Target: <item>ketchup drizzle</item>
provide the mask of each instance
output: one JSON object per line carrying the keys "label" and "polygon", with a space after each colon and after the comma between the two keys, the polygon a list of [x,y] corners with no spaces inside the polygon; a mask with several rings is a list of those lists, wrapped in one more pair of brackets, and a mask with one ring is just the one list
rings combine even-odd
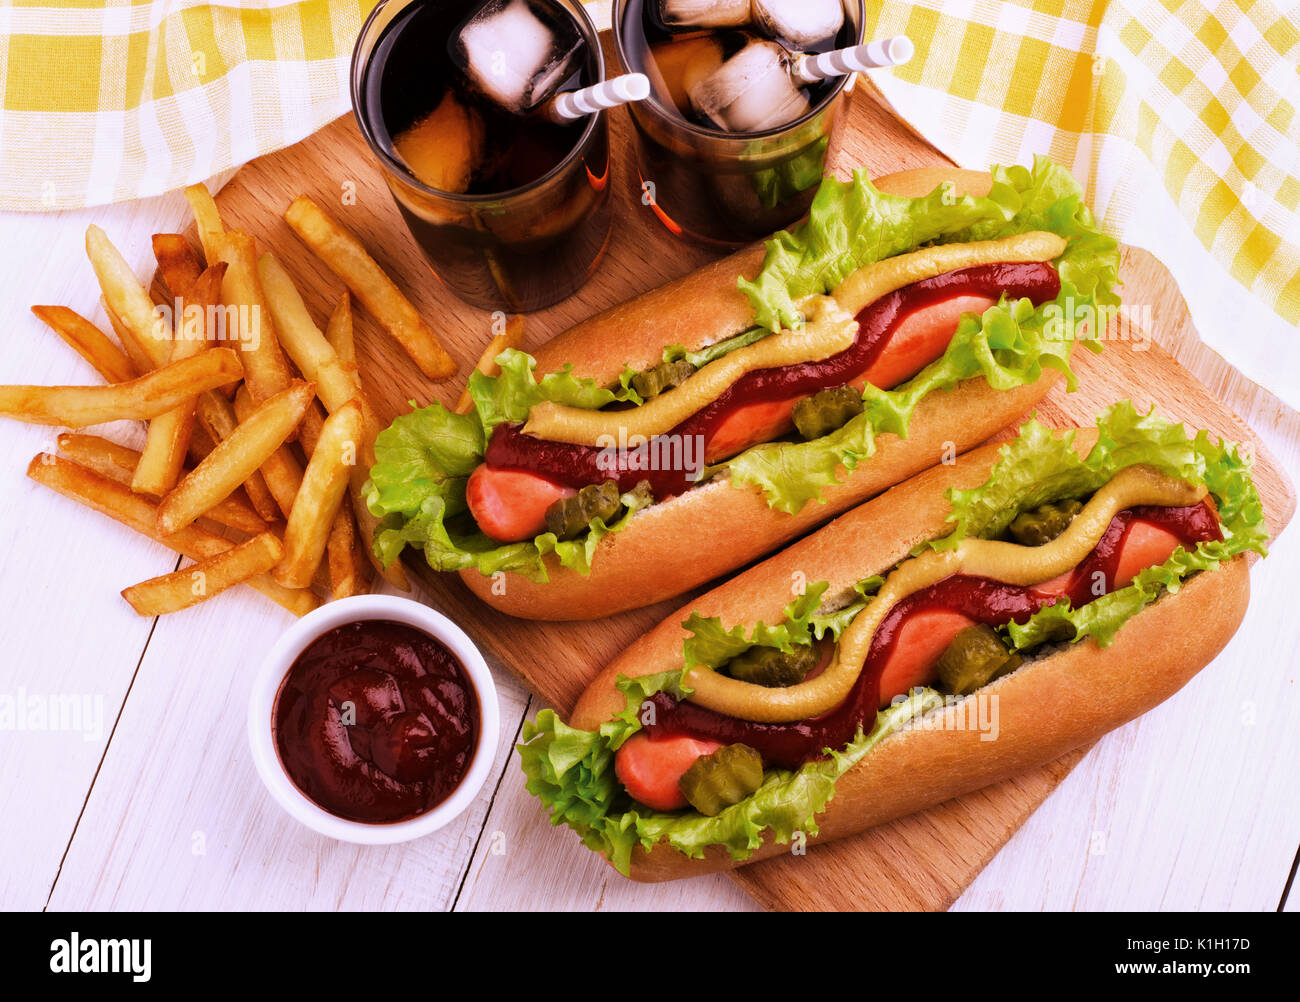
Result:
{"label": "ketchup drizzle", "polygon": [[[877,299],[858,314],[859,331],[853,346],[823,360],[748,372],[711,403],[669,431],[679,442],[698,436],[706,444],[721,423],[740,406],[760,401],[790,398],[849,383],[873,364],[899,326],[914,313],[947,299],[971,294],[996,298],[1005,292],[1011,299],[1028,298],[1036,305],[1055,298],[1060,292],[1060,277],[1050,262],[984,265],[952,271],[914,283]],[[484,457],[489,468],[527,471],[574,489],[613,478],[624,492],[645,479],[659,501],[684,492],[693,485],[694,471],[687,469],[632,469],[626,451],[544,440],[523,433],[521,424],[499,424],[493,432]]]}
{"label": "ketchup drizzle", "polygon": [[[1060,596],[975,576],[953,575],[904,598],[888,612],[874,634],[863,669],[845,701],[823,716],[786,724],[758,723],[728,716],[661,692],[650,698],[655,707],[655,723],[644,728],[651,737],[682,735],[729,744],[740,742],[757,749],[767,765],[795,769],[808,760],[821,757],[825,748],[841,749],[854,738],[860,724],[874,714],[879,703],[879,677],[892,652],[903,623],[913,612],[943,609],[960,613],[977,622],[998,628],[1013,620],[1022,624],[1039,609],[1057,601]],[[1116,571],[1124,541],[1133,525],[1140,522],[1157,526],[1178,537],[1189,548],[1202,541],[1222,539],[1217,516],[1207,500],[1191,507],[1140,506],[1118,512],[1093,550],[1074,570],[1064,592],[1076,609],[1100,596],[1094,593],[1094,573],[1104,574],[1105,594],[1114,589]]]}

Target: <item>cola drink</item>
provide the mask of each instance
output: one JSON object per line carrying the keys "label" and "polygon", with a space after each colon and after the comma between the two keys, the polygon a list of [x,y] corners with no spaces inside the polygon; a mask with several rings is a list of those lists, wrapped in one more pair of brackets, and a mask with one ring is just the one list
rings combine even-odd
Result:
{"label": "cola drink", "polygon": [[790,68],[797,55],[820,53],[858,43],[863,16],[862,0],[616,0],[614,7],[615,40],[626,70],[646,73],[652,83],[652,97],[629,108],[637,128],[638,178],[641,199],[671,231],[696,242],[727,249],[743,245],[792,223],[805,213],[825,172],[825,158],[839,114],[847,77],[805,85],[791,78]]}
{"label": "cola drink", "polygon": [[607,125],[603,113],[560,124],[533,112],[556,91],[577,89],[603,80],[604,68],[596,32],[578,0],[390,0],[374,9],[357,42],[352,75],[354,111],[363,134],[379,158],[399,210],[438,278],[461,298],[476,306],[519,312],[537,310],[571,294],[591,275],[607,240],[611,217],[606,181],[609,164]]}

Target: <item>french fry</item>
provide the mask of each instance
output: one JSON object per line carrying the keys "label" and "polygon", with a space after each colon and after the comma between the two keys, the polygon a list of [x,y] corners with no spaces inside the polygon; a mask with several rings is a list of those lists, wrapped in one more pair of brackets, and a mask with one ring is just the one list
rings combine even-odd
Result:
{"label": "french fry", "polygon": [[[135,494],[126,487],[65,459],[43,452],[32,459],[26,472],[30,479],[107,516],[135,531],[193,560],[201,560],[228,550],[236,544],[196,525],[190,525],[169,536],[161,536],[156,529],[158,505],[144,496]],[[283,588],[268,573],[249,579],[248,584],[295,615],[302,616],[319,605],[319,600],[308,590]]]}
{"label": "french fry", "polygon": [[[314,394],[314,384],[299,381],[264,402],[163,498],[159,505],[157,532],[168,535],[188,525],[230,494],[267,460],[284,442],[300,421]],[[214,349],[197,357],[202,359],[222,349]]]}
{"label": "french fry", "polygon": [[117,420],[153,418],[176,407],[188,398],[238,377],[241,372],[239,357],[230,349],[218,348],[176,362],[126,382],[100,386],[0,386],[0,415],[35,424],[58,425],[75,428]]}
{"label": "french fry", "polygon": [[[282,445],[261,465],[260,472],[267,487],[281,513],[287,518],[293,506],[301,485],[303,474],[302,466],[287,445]],[[256,408],[245,386],[241,386],[237,392],[234,401],[235,412],[241,423],[251,417]]]}
{"label": "french fry", "polygon": [[357,363],[354,333],[354,326],[350,294],[345,290],[341,295],[327,322],[325,336],[343,364],[355,370]]}
{"label": "french fry", "polygon": [[[402,591],[410,590],[410,586],[402,564],[395,562],[385,569],[368,544],[377,529],[379,520],[368,510],[362,489],[368,476],[369,466],[373,464],[373,440],[367,440],[363,445],[363,457],[370,457],[352,469],[349,484],[349,503],[357,555],[392,585]],[[308,456],[313,455],[324,420],[319,411],[319,403],[308,410],[300,427],[300,443]],[[363,398],[358,398],[364,409],[365,403]],[[368,582],[369,574],[361,579]]]}
{"label": "french fry", "polygon": [[[522,344],[524,333],[524,318],[518,314],[512,314],[508,319],[504,331],[493,338],[477,364],[476,371],[493,376],[500,374],[500,370],[495,361],[498,355],[509,348],[517,348]],[[467,385],[452,411],[458,414],[467,414],[474,407]]]}
{"label": "french fry", "polygon": [[188,453],[189,459],[192,465],[196,465],[215,448],[216,443],[202,423],[196,421],[192,433],[190,447]]}
{"label": "french fry", "polygon": [[136,377],[139,372],[124,351],[87,319],[70,309],[60,306],[39,306],[31,306],[32,312],[56,333],[100,374],[109,383],[125,382]]}
{"label": "french fry", "polygon": [[228,264],[222,290],[222,300],[226,306],[238,308],[249,324],[257,324],[255,329],[241,332],[240,346],[245,368],[245,381],[255,401],[260,403],[284,390],[292,381],[292,373],[279,345],[274,320],[268,307],[258,274],[255,246],[252,238],[242,232],[228,231],[219,239],[219,259]]}
{"label": "french fry", "polygon": [[[186,400],[177,407],[153,419],[149,426],[145,447],[133,478],[132,490],[160,496],[175,486],[181,471],[194,427],[197,395]],[[186,312],[190,306],[197,306],[200,318],[198,329],[190,331],[187,324],[177,325],[174,330],[173,362],[195,356],[206,350],[209,344],[203,319],[208,309],[219,302],[221,283],[227,266],[221,262],[200,274],[191,284],[184,295],[188,301]]]}
{"label": "french fry", "polygon": [[254,535],[276,526],[262,519],[247,500],[246,495],[242,490],[238,490],[212,508],[199,520],[201,525],[206,522],[240,531],[249,535]]}
{"label": "french fry", "polygon": [[[211,392],[200,396],[196,409],[199,428],[203,429],[212,442],[212,447],[230,436],[238,424],[233,403],[217,392]],[[243,485],[250,501],[258,515],[270,523],[280,516],[280,511],[260,472],[254,472]],[[195,466],[213,450],[209,449],[201,455],[194,457]]]}
{"label": "french fry", "polygon": [[[140,457],[138,451],[96,436],[79,433],[62,433],[57,440],[60,453],[72,461],[122,485],[130,487]],[[234,494],[208,511],[205,517],[213,523],[252,535],[265,531],[268,525],[242,496]]]}
{"label": "french fry", "polygon": [[149,617],[178,611],[193,606],[271,569],[283,557],[284,547],[273,533],[264,532],[227,550],[170,573],[150,579],[122,590],[121,594],[138,614]]}
{"label": "french fry", "polygon": [[59,451],[72,461],[122,485],[129,486],[140,455],[137,450],[94,435],[72,432],[66,432],[59,435],[57,441]]}
{"label": "french fry", "polygon": [[85,240],[87,254],[97,277],[109,311],[129,333],[140,349],[149,359],[153,368],[160,368],[168,362],[172,343],[172,334],[165,319],[157,310],[148,293],[101,228],[93,224],[87,228]]}
{"label": "french fry", "polygon": [[336,352],[313,321],[301,296],[289,275],[272,255],[264,253],[258,262],[258,272],[282,347],[306,379],[316,382],[318,394],[328,410],[333,412],[357,396],[357,381],[341,362]]}
{"label": "french fry", "polygon": [[106,298],[101,296],[100,302],[109,320],[111,327],[137,374],[142,374],[155,369],[152,359],[136,339],[134,334],[126,327],[108,304]]}
{"label": "french fry", "polygon": [[331,599],[338,599],[369,592],[369,564],[358,539],[354,517],[349,506],[343,504],[336,515],[327,540],[327,561],[331,587]]}
{"label": "french fry", "polygon": [[299,428],[299,443],[308,459],[314,451],[324,424],[325,415],[318,398],[308,409]]}
{"label": "french fry", "polygon": [[165,307],[169,304],[173,297],[169,290],[162,280],[156,270],[148,289],[151,300],[157,305]]}
{"label": "french fry", "polygon": [[[307,379],[317,379],[318,393],[327,410],[333,412],[355,398],[362,411],[363,433],[359,449],[359,461],[350,472],[349,499],[371,563],[393,586],[401,590],[409,590],[409,584],[402,566],[395,562],[387,568],[383,567],[368,545],[379,522],[365,504],[363,488],[374,460],[374,440],[381,429],[378,419],[361,386],[360,380],[342,366],[332,345],[314,324],[292,280],[273,257],[266,255],[259,263],[268,300],[277,317],[282,346]],[[316,432],[310,415],[303,423],[302,434],[307,435]]]}
{"label": "french fry", "polygon": [[194,215],[197,231],[207,264],[212,265],[219,257],[218,245],[220,238],[225,232],[218,208],[211,194],[203,183],[197,183],[184,188],[184,193]]}
{"label": "french fry", "polygon": [[152,247],[158,266],[158,273],[164,284],[173,297],[187,297],[191,286],[199,277],[203,269],[195,252],[187,239],[181,234],[160,233],[152,235]]}
{"label": "french fry", "polygon": [[361,408],[354,400],[332,413],[325,421],[319,440],[303,476],[301,488],[289,514],[284,539],[285,556],[271,575],[285,587],[309,587],[324,554],[333,522],[342,505],[350,478],[349,469],[358,463],[363,423]]}
{"label": "french fry", "polygon": [[418,314],[414,307],[351,232],[336,222],[306,196],[298,196],[286,210],[285,219],[303,241],[346,285],[361,303],[400,344],[425,375],[434,380],[446,380],[455,374],[458,366]]}

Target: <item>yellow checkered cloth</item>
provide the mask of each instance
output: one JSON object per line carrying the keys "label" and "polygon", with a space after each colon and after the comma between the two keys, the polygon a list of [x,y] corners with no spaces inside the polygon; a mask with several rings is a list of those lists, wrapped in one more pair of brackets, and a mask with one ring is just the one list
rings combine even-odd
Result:
{"label": "yellow checkered cloth", "polygon": [[153,195],[205,178],[301,139],[350,109],[348,74],[352,45],[374,0],[246,0],[219,4],[189,0],[0,0],[0,209],[22,211],[73,208]]}
{"label": "yellow checkered cloth", "polygon": [[1204,339],[1249,376],[1300,407],[1300,167],[1300,5],[1165,0],[970,2],[875,3],[867,0],[866,37],[909,34],[918,52],[910,64],[872,77],[898,113],[962,167],[982,168],[991,163],[1029,163],[1035,153],[1048,153],[1086,184],[1090,204],[1108,231],[1156,254],[1174,272]]}

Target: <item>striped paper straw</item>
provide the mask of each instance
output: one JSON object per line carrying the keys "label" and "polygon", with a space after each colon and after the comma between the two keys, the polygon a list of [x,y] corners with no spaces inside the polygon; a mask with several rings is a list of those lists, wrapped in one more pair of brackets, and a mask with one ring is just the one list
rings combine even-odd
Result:
{"label": "striped paper straw", "polygon": [[561,122],[577,119],[604,109],[609,109],[628,102],[646,99],[650,92],[650,83],[646,74],[632,73],[613,78],[580,90],[558,94],[548,102],[542,114],[554,121]]}
{"label": "striped paper straw", "polygon": [[908,36],[898,35],[890,38],[815,55],[802,55],[798,57],[792,70],[792,77],[799,82],[810,84],[829,78],[866,70],[900,65],[909,61],[914,53],[914,47]]}

